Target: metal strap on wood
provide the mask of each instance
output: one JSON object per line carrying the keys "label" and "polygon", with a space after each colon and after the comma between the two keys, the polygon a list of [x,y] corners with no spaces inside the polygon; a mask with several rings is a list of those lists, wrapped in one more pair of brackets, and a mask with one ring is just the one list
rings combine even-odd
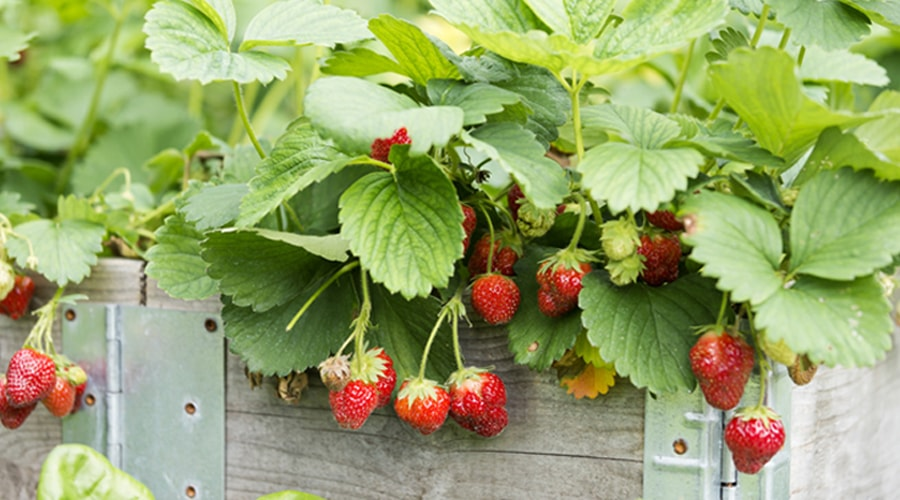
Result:
{"label": "metal strap on wood", "polygon": [[62,328],[64,352],[87,371],[89,378],[81,410],[63,421],[63,442],[86,444],[105,454],[113,464],[142,482],[159,498],[222,499],[225,493],[225,345],[218,316],[207,313],[165,310],[134,306],[83,304],[65,310]]}
{"label": "metal strap on wood", "polygon": [[[658,396],[647,395],[645,410],[643,500],[736,500],[740,499],[779,500],[790,497],[790,424],[792,384],[783,366],[771,376],[767,388],[766,403],[780,414],[788,433],[784,447],[757,475],[745,475],[735,470],[730,453],[723,439],[724,428],[733,411],[726,412],[710,407],[705,401],[699,388],[692,393],[667,394]],[[754,374],[747,386],[740,406],[755,404],[759,396],[759,377]]]}

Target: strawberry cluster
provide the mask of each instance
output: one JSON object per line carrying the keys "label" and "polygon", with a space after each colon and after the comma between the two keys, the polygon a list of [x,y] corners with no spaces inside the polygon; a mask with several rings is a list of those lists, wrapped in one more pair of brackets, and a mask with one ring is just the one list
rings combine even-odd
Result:
{"label": "strawberry cluster", "polygon": [[557,317],[562,316],[575,309],[578,303],[578,297],[582,288],[582,277],[592,270],[589,262],[577,262],[571,266],[561,262],[547,261],[537,272],[536,280],[539,285],[538,296],[538,308],[545,315],[549,317]]}
{"label": "strawberry cluster", "polygon": [[370,349],[359,355],[359,359],[352,362],[342,356],[336,356],[328,359],[320,365],[320,374],[329,390],[329,403],[335,419],[340,427],[353,430],[359,429],[369,417],[374,410],[388,405],[395,387],[397,375],[393,367],[393,360],[381,347]]}
{"label": "strawberry cluster", "polygon": [[411,140],[409,136],[406,127],[400,127],[389,138],[376,138],[371,145],[370,155],[373,159],[385,162],[389,162],[389,153],[393,145],[411,144]]}
{"label": "strawberry cluster", "polygon": [[87,377],[83,369],[61,356],[52,357],[40,351],[30,348],[23,348],[16,352],[10,360],[6,374],[0,374],[0,424],[9,429],[15,429],[21,426],[39,403],[43,404],[52,415],[62,418],[80,408],[81,397],[86,387]]}
{"label": "strawberry cluster", "polygon": [[0,313],[8,316],[14,320],[21,318],[26,313],[35,289],[35,283],[29,276],[23,275],[15,275],[13,281],[13,285],[6,294],[0,301]]}
{"label": "strawberry cluster", "polygon": [[507,398],[505,385],[500,377],[493,373],[482,369],[470,367],[455,371],[449,378],[449,385],[450,415],[461,427],[484,437],[491,437],[500,433],[508,425],[508,414],[505,407]]}

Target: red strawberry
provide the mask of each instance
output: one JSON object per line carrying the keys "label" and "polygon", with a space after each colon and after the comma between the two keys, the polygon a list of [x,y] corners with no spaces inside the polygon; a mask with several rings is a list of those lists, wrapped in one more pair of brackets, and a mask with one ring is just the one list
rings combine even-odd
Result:
{"label": "red strawberry", "polygon": [[506,276],[499,274],[488,274],[478,277],[472,287],[472,306],[487,323],[494,325],[506,324],[510,321],[517,311],[520,301],[520,293],[518,287],[513,280]]}
{"label": "red strawberry", "polygon": [[470,367],[455,371],[448,380],[450,396],[450,416],[462,427],[485,437],[490,437],[500,433],[506,426],[508,422],[508,415],[505,408],[506,400],[506,391],[505,386],[501,378],[495,374],[482,369]]}
{"label": "red strawberry", "polygon": [[15,276],[15,283],[14,287],[0,303],[0,313],[5,314],[15,320],[19,319],[27,310],[34,291],[35,285],[31,277],[20,275]]}
{"label": "red strawberry", "polygon": [[339,391],[330,391],[329,396],[329,402],[335,419],[341,428],[356,430],[362,426],[376,407],[378,401],[378,397],[376,385],[359,379],[352,379]]}
{"label": "red strawberry", "polygon": [[393,360],[381,347],[369,349],[368,353],[374,354],[376,359],[374,363],[378,372],[376,387],[378,394],[378,401],[375,408],[385,407],[389,404],[396,384],[397,376],[395,369],[393,367]]}
{"label": "red strawberry", "polygon": [[470,242],[470,240],[476,226],[477,220],[475,211],[470,205],[460,204],[464,217],[462,224],[465,234],[465,238],[463,241],[463,254],[465,254],[468,249]]}
{"label": "red strawberry", "polygon": [[699,337],[689,354],[692,371],[698,379],[700,387],[707,401],[711,406],[723,410],[730,410],[738,405],[754,365],[754,351],[743,339],[723,332],[708,331]]}
{"label": "red strawberry", "polygon": [[7,379],[6,396],[11,406],[16,407],[23,407],[35,403],[46,396],[54,387],[56,376],[56,369],[54,361],[47,355],[29,348],[23,348],[16,352],[10,360],[7,372]]}
{"label": "red strawberry", "polygon": [[677,237],[658,235],[652,237],[645,235],[640,237],[641,245],[636,252],[644,257],[643,268],[640,275],[648,285],[659,286],[665,283],[673,281],[678,278],[678,266],[682,253],[680,243]]}
{"label": "red strawberry", "polygon": [[386,139],[382,138],[376,138],[371,145],[371,151],[370,156],[374,159],[384,162],[388,162],[389,154],[392,146],[396,144],[410,144],[411,140],[405,127],[401,127],[394,132],[392,136]]}
{"label": "red strawberry", "polygon": [[446,390],[441,387],[434,381],[425,379],[407,379],[401,385],[394,407],[399,418],[410,425],[424,435],[428,435],[439,429],[446,420],[450,405],[450,397]]}
{"label": "red strawberry", "polygon": [[785,440],[785,429],[779,416],[771,408],[758,406],[751,408],[739,409],[726,426],[724,436],[726,444],[731,451],[734,464],[738,471],[747,474],[754,474],[761,470],[768,461],[783,448]]}
{"label": "red strawberry", "polygon": [[[519,252],[512,246],[503,244],[502,238],[497,238],[494,242],[493,258],[492,263],[492,272],[496,272],[508,276],[515,276],[514,265],[519,259]],[[490,235],[486,234],[476,242],[471,256],[468,262],[469,275],[474,277],[487,272],[487,264],[490,247]]]}
{"label": "red strawberry", "polygon": [[45,398],[41,400],[50,413],[57,417],[63,417],[70,413],[74,407],[76,392],[75,388],[65,377],[57,376],[53,388]]}
{"label": "red strawberry", "polygon": [[510,213],[514,221],[518,219],[518,213],[520,206],[520,200],[524,199],[524,194],[521,188],[518,184],[514,183],[507,193],[507,202]]}
{"label": "red strawberry", "polygon": [[549,317],[557,317],[562,316],[573,310],[577,305],[577,301],[566,300],[559,295],[542,288],[538,290],[538,309],[545,315]]}
{"label": "red strawberry", "polygon": [[71,413],[75,413],[81,408],[83,395],[86,389],[87,382],[83,382],[75,387],[75,399]]}
{"label": "red strawberry", "polygon": [[7,384],[6,375],[0,374],[0,424],[9,429],[15,429],[21,426],[36,406],[36,402],[20,408],[12,407],[8,402],[5,395]]}
{"label": "red strawberry", "polygon": [[648,222],[656,227],[670,231],[684,231],[684,224],[676,218],[673,212],[666,210],[659,210],[652,212],[648,212],[645,214]]}

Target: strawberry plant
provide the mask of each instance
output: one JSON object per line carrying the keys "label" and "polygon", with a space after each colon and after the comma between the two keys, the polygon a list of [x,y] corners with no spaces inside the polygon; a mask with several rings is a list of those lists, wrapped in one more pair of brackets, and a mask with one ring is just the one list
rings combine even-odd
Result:
{"label": "strawberry plant", "polygon": [[[229,346],[253,372],[282,375],[319,366],[341,425],[358,429],[387,391],[376,388],[384,361],[372,363],[371,348],[388,353],[408,410],[459,384],[450,373],[464,368],[454,325],[469,309],[491,324],[505,324],[514,361],[537,371],[555,367],[570,391],[595,397],[614,383],[611,372],[655,394],[706,387],[707,376],[691,368],[698,331],[715,331],[746,343],[741,368],[756,368],[764,381],[774,363],[786,363],[799,381],[820,366],[872,367],[892,347],[889,290],[900,255],[900,98],[891,80],[900,12],[884,3],[859,1],[791,2],[784,0],[430,0],[434,13],[467,36],[472,45],[459,49],[401,17],[383,13],[367,20],[352,10],[312,0],[283,0],[246,13],[227,0],[163,0],[155,3],[111,2],[97,66],[80,59],[85,82],[60,61],[41,63],[41,42],[21,22],[0,57],[36,52],[10,74],[32,65],[49,71],[43,90],[69,86],[90,97],[87,109],[49,100],[11,79],[23,99],[4,101],[3,191],[0,195],[0,242],[19,275],[28,268],[62,287],[85,278],[99,255],[120,254],[144,257],[148,275],[173,297],[191,300],[219,296]],[[500,402],[490,410],[497,417],[483,434],[494,435],[506,426],[506,410]],[[161,108],[189,111],[157,120]],[[434,431],[438,417],[416,428]],[[278,126],[264,126],[278,108]]]}

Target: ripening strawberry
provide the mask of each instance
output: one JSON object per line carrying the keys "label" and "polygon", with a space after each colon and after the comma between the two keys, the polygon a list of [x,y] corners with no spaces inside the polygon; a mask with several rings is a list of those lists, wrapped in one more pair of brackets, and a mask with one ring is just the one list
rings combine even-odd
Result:
{"label": "ripening strawberry", "polygon": [[397,376],[395,369],[393,367],[393,359],[385,352],[383,348],[378,347],[367,350],[367,353],[374,355],[374,361],[375,369],[378,373],[377,376],[376,387],[378,395],[378,401],[375,408],[381,408],[387,406],[390,402],[396,384]]}
{"label": "ripening strawberry", "polygon": [[513,220],[517,221],[518,217],[518,213],[520,206],[520,200],[524,200],[525,196],[519,184],[514,183],[507,192],[507,202],[509,210]]}
{"label": "ripening strawberry", "polygon": [[652,286],[659,286],[665,283],[674,281],[678,276],[679,271],[678,267],[682,253],[680,243],[677,237],[658,235],[652,237],[644,235],[640,238],[641,244],[637,251],[643,258],[643,269],[640,275],[646,283]]}
{"label": "ripening strawberry", "polygon": [[432,434],[443,425],[448,415],[450,404],[450,397],[447,391],[434,381],[426,379],[407,379],[401,385],[397,398],[394,403],[394,408],[399,418],[410,425],[424,435]]}
{"label": "ripening strawberry", "polygon": [[475,229],[477,223],[477,219],[475,211],[471,206],[464,204],[460,204],[464,217],[462,224],[465,233],[465,237],[463,241],[463,255],[467,252],[470,243],[471,237]]}
{"label": "ripening strawberry", "polygon": [[384,162],[388,162],[389,154],[392,146],[396,144],[410,144],[411,140],[408,135],[408,131],[404,126],[395,131],[391,137],[387,138],[376,138],[372,143],[370,156],[374,159]]}
{"label": "ripening strawberry", "polygon": [[474,432],[484,437],[489,437],[499,434],[506,426],[508,422],[508,415],[505,407],[507,399],[505,385],[500,377],[493,373],[486,370],[472,367],[468,367],[456,371],[450,375],[448,382],[450,397],[450,415],[461,427]]}
{"label": "ripening strawberry", "polygon": [[[494,242],[493,248],[492,272],[497,272],[507,276],[511,276],[515,275],[514,266],[520,256],[519,252],[511,245],[504,244],[503,238],[497,238]],[[474,277],[489,272],[487,269],[487,263],[490,250],[490,235],[485,233],[476,243],[471,256],[468,262],[468,268],[470,276]]]}
{"label": "ripening strawberry", "polygon": [[501,274],[485,274],[476,279],[472,287],[471,303],[476,312],[488,323],[494,325],[500,325],[508,323],[517,312],[520,301],[520,292],[518,287],[512,279]]}
{"label": "ripening strawberry", "polygon": [[75,387],[75,398],[71,412],[74,413],[81,409],[83,399],[83,395],[86,389],[87,382],[83,382]]}
{"label": "ripening strawberry", "polygon": [[553,293],[548,290],[540,288],[537,293],[539,311],[545,315],[552,318],[562,316],[573,310],[577,307],[577,301],[565,300],[557,294]]}
{"label": "ripening strawberry", "polygon": [[51,414],[57,417],[63,417],[69,414],[73,410],[76,396],[76,389],[67,379],[61,376],[57,376],[53,388],[48,395],[44,397],[41,401]]}
{"label": "ripening strawberry", "polygon": [[18,274],[15,278],[15,283],[13,288],[0,303],[0,314],[4,314],[15,320],[19,319],[26,313],[34,291],[35,285],[33,281],[30,277]]}
{"label": "ripening strawberry", "polygon": [[746,474],[756,474],[781,450],[785,441],[785,429],[779,416],[771,408],[760,406],[739,409],[726,426],[724,435],[725,443],[731,451],[733,461],[737,470]]}
{"label": "ripening strawberry", "polygon": [[645,214],[648,222],[656,227],[670,231],[684,231],[684,224],[676,218],[673,212],[666,210],[659,210],[652,212],[648,212]]}
{"label": "ripening strawberry", "polygon": [[376,385],[359,379],[352,379],[339,391],[329,391],[329,403],[334,417],[340,427],[353,430],[359,429],[375,409],[378,401],[378,397]]}
{"label": "ripening strawberry", "polygon": [[30,348],[23,348],[16,352],[10,360],[7,372],[6,398],[12,407],[23,407],[37,402],[48,394],[53,389],[56,378],[56,367],[54,361],[45,354]]}
{"label": "ripening strawberry", "polygon": [[720,333],[711,330],[701,335],[689,353],[691,368],[698,381],[705,398],[710,405],[721,410],[730,410],[739,404],[746,384],[750,377],[755,361],[753,348],[741,338],[724,332]]}

